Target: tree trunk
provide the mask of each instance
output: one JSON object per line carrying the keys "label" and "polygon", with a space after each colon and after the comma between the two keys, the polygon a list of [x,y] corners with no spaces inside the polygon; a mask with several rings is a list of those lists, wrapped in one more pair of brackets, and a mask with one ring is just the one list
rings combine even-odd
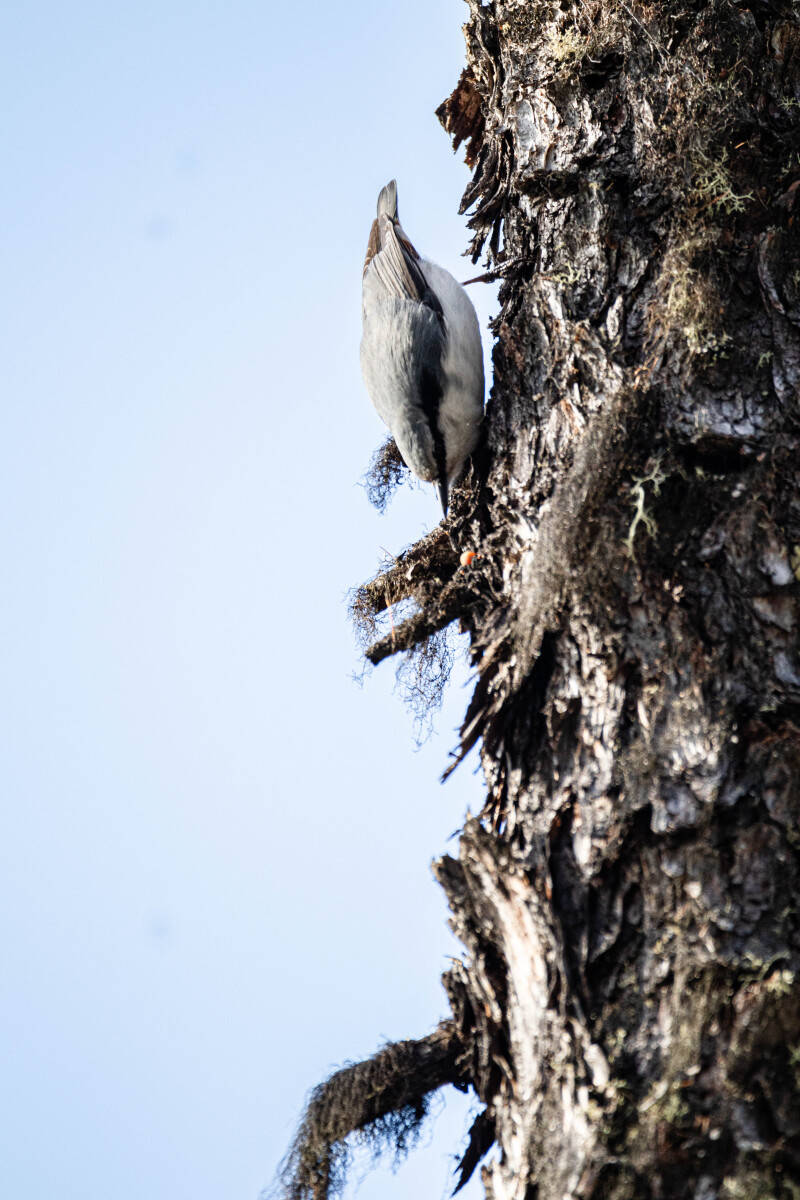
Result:
{"label": "tree trunk", "polygon": [[460,1049],[446,1069],[485,1103],[464,1162],[464,1175],[496,1139],[482,1178],[492,1200],[785,1197],[800,1195],[800,940],[796,892],[800,867],[800,656],[800,238],[800,10],[786,0],[672,0],[647,6],[635,0],[470,0],[467,70],[439,115],[475,170],[463,204],[472,209],[473,253],[503,277],[486,433],[446,524],[358,596],[372,614],[407,596],[417,610],[371,648],[374,662],[428,638],[458,616],[469,633],[478,680],[462,731],[461,755],[479,740],[488,791],[485,807],[463,830],[458,858],[443,857],[436,868],[468,955],[444,977]]}
{"label": "tree trunk", "polygon": [[462,753],[480,738],[488,792],[485,808],[463,831],[459,856],[436,865],[469,957],[445,978],[456,1024],[472,1051],[470,1078],[494,1126],[497,1148],[483,1174],[488,1196],[498,1200],[633,1197],[792,1197],[800,1187],[800,941],[797,906],[800,791],[798,608],[800,569],[800,133],[800,10],[790,3],[675,0],[647,7],[617,0],[470,2],[467,71],[439,114],[476,169],[463,203],[473,207],[474,256],[488,243],[489,262],[503,273],[487,434],[448,531],[455,551],[475,550],[477,558],[453,578],[469,577],[470,606],[462,612],[479,678],[462,733]]}

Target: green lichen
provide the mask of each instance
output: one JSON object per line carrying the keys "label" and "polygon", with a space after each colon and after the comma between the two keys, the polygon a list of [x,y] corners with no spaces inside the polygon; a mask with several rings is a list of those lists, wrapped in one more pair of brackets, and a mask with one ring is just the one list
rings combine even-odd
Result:
{"label": "green lichen", "polygon": [[689,194],[689,200],[704,209],[712,206],[728,215],[743,212],[747,202],[753,198],[752,192],[738,193],[735,189],[728,161],[729,157],[727,150],[721,149],[714,154],[698,147],[693,153],[694,182]]}
{"label": "green lichen", "polygon": [[660,456],[648,473],[634,480],[631,486],[631,503],[634,508],[634,514],[626,537],[623,543],[629,558],[634,559],[634,544],[638,527],[643,523],[648,536],[654,537],[658,528],[655,519],[646,507],[647,498],[646,485],[650,484],[652,488],[652,496],[659,496],[661,485],[667,477],[661,468]]}

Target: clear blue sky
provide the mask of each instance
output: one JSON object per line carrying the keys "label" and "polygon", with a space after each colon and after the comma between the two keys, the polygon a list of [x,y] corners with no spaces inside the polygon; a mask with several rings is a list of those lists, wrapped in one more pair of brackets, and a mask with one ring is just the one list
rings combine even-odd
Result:
{"label": "clear blue sky", "polygon": [[[469,175],[432,113],[455,85],[464,60],[461,0],[285,4],[137,0],[137,4],[26,1],[7,10],[0,26],[3,278],[0,367],[3,408],[0,539],[4,576],[0,711],[3,798],[0,833],[0,1195],[15,1200],[257,1200],[288,1143],[306,1091],[340,1063],[370,1054],[384,1039],[424,1035],[447,1010],[438,978],[456,947],[428,865],[482,794],[474,762],[438,786],[469,692],[452,684],[435,738],[418,753],[388,665],[357,687],[349,677],[359,663],[343,600],[347,590],[440,519],[434,489],[404,490],[380,518],[357,485],[384,430],[363,392],[358,363],[361,264],[379,187],[396,175],[404,224],[421,249],[463,278],[472,274],[458,204]],[[432,1142],[399,1173],[367,1175],[359,1200],[444,1196],[470,1105],[458,1096],[439,1120]],[[493,305],[492,289],[471,289],[484,325]]]}

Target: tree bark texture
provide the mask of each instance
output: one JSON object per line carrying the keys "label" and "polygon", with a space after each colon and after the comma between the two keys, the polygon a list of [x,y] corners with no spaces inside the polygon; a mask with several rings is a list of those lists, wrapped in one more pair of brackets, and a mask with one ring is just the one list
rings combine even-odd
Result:
{"label": "tree bark texture", "polygon": [[458,854],[435,865],[467,955],[444,977],[456,1025],[469,1052],[469,1074],[497,1143],[482,1173],[491,1200],[797,1197],[800,1186],[800,656],[800,238],[800,8],[789,2],[566,0],[470,0],[467,70],[439,115],[475,170],[463,202],[475,234],[472,251],[503,277],[485,436],[446,527],[450,550],[435,538],[437,568],[426,572],[423,542],[398,592],[417,598],[416,627],[383,643],[378,659],[458,615],[470,636],[478,680],[462,731],[462,754],[479,740],[487,785],[486,807],[464,829]]}

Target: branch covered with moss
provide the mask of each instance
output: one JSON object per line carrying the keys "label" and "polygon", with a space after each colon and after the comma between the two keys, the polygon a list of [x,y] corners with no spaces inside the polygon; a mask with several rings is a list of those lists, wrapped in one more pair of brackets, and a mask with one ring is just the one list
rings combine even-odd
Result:
{"label": "branch covered with moss", "polygon": [[367,1060],[344,1067],[312,1091],[305,1112],[292,1145],[281,1168],[273,1194],[274,1200],[324,1200],[342,1194],[354,1143],[368,1147],[375,1159],[390,1148],[397,1162],[415,1145],[428,1109],[430,1093],[447,1084],[463,1085],[462,1046],[453,1022],[443,1022],[426,1038],[389,1043]]}

